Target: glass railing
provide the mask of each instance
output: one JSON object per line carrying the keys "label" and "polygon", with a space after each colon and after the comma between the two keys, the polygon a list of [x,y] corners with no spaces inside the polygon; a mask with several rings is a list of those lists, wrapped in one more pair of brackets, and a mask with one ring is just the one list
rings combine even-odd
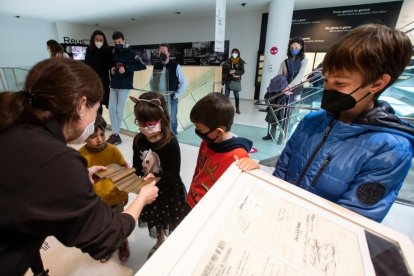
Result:
{"label": "glass railing", "polygon": [[0,68],[0,91],[19,91],[23,89],[25,80],[28,73],[30,69],[30,67],[13,68],[9,67],[2,67],[4,68]]}
{"label": "glass railing", "polygon": [[[217,87],[217,82],[205,82],[200,85],[192,89],[179,98],[179,106],[177,118],[178,122],[178,132],[184,130],[193,125],[190,120],[190,113],[192,108],[197,101],[209,93],[214,92]],[[134,122],[135,118],[134,113],[134,103],[128,99],[125,106],[124,115],[122,126],[122,132],[126,134],[133,135],[138,132],[138,128]],[[138,98],[142,94],[151,90],[135,88],[131,90],[129,95]],[[170,94],[169,90],[165,92],[158,92],[163,95],[166,100],[167,106],[169,101]],[[108,110],[104,109],[103,114],[104,119],[109,123],[110,123],[109,115]]]}

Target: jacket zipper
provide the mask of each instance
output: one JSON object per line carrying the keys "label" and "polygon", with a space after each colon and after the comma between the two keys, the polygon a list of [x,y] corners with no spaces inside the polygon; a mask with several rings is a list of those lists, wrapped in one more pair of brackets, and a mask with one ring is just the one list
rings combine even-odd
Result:
{"label": "jacket zipper", "polygon": [[331,155],[330,157],[329,155],[328,157],[323,163],[321,167],[313,180],[311,184],[312,187],[315,187],[320,177],[332,159]]}
{"label": "jacket zipper", "polygon": [[295,185],[298,186],[299,186],[303,179],[305,175],[317,154],[320,149],[326,141],[331,130],[336,122],[336,121],[337,120],[333,119],[325,131],[324,136],[322,140],[317,146],[313,152],[311,156],[307,162],[302,172]]}

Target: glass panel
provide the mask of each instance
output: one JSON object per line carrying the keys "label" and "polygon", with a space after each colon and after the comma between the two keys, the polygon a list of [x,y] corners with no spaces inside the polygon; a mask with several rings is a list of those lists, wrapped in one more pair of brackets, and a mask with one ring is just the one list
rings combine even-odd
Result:
{"label": "glass panel", "polygon": [[20,68],[0,68],[0,91],[19,91],[23,89],[26,76],[30,69],[29,67],[24,67]]}

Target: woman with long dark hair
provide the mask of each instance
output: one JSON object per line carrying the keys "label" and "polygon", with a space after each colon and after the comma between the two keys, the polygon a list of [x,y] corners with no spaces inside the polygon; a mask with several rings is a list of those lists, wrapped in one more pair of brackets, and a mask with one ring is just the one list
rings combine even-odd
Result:
{"label": "woman with long dark hair", "polygon": [[[301,83],[307,66],[308,60],[305,56],[305,44],[302,38],[295,37],[290,39],[287,51],[287,58],[281,63],[278,74],[286,77],[288,85],[281,90],[284,94],[284,95],[277,97],[277,104],[282,105],[286,105],[294,101],[299,99],[304,87]],[[291,108],[277,108],[276,115],[280,123],[280,127],[284,128],[286,120],[290,115]],[[263,137],[263,140],[269,140],[275,137],[277,125],[269,122],[270,126],[267,135]],[[279,136],[278,144],[282,143],[282,136]],[[273,92],[279,92],[278,90]]]}
{"label": "woman with long dark hair", "polygon": [[112,56],[111,49],[108,44],[105,34],[99,30],[95,30],[92,34],[90,39],[90,43],[86,51],[85,59],[85,63],[91,66],[95,71],[98,75],[101,81],[103,86],[104,92],[100,107],[98,112],[102,114],[102,105],[104,105],[108,108],[109,99],[110,79],[110,70],[112,62]]}

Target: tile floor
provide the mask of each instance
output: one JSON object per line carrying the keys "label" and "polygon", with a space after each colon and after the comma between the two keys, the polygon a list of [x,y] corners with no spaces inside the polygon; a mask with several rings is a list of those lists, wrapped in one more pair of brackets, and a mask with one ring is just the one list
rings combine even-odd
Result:
{"label": "tile floor", "polygon": [[[116,253],[113,256],[107,263],[103,264],[94,260],[87,254],[82,253],[79,249],[65,247],[52,237],[48,238],[41,251],[46,268],[50,269],[50,275],[86,275],[90,276],[105,275],[115,275],[119,276],[130,275],[134,275],[145,262],[147,254],[152,247],[156,240],[149,238],[147,229],[142,229],[137,227],[129,238],[131,253],[129,260],[121,264]],[[414,208],[399,204],[394,204],[390,212],[387,216],[383,223],[392,228],[407,235],[414,240]],[[252,101],[241,100],[240,115],[236,114],[235,123],[262,127],[266,128],[266,123],[264,122],[265,112],[257,112],[258,108]],[[188,189],[196,162],[198,147],[184,144],[180,144],[182,158],[181,171],[181,176]],[[122,135],[123,142],[119,147],[127,161],[132,164],[132,139],[134,138]],[[266,167],[261,168],[271,174],[272,168]],[[25,275],[33,275],[29,270]],[[130,194],[130,199],[134,198],[134,194]]]}

